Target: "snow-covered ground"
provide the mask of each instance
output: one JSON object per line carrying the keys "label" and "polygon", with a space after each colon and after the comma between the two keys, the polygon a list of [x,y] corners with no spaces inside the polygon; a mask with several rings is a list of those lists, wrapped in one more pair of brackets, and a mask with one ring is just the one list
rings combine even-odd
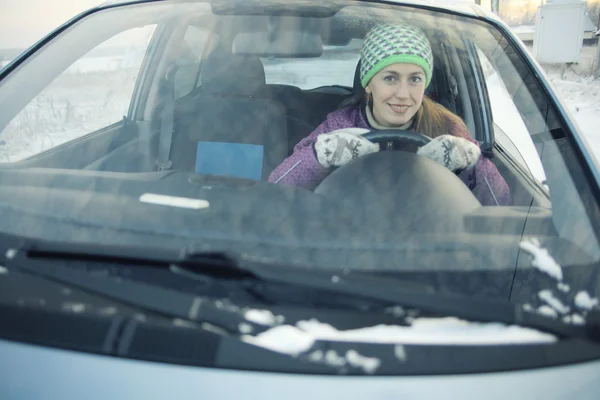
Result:
{"label": "snow-covered ground", "polygon": [[0,162],[17,161],[49,149],[119,121],[126,115],[138,70],[123,69],[119,70],[91,71],[87,69],[77,70],[63,74],[56,79],[23,109],[0,134]]}
{"label": "snow-covered ground", "polygon": [[594,79],[592,70],[595,58],[596,46],[584,46],[581,53],[580,62],[571,66],[561,65],[542,65],[552,84],[562,98],[580,127],[598,159],[600,159],[600,80]]}
{"label": "snow-covered ground", "polygon": [[571,80],[567,80],[551,75],[551,79],[554,86],[563,98],[589,143],[592,147],[597,157],[600,159],[600,81],[589,78],[579,78]]}
{"label": "snow-covered ground", "polygon": [[134,50],[123,51],[112,56],[84,56],[70,66],[35,97],[0,133],[0,162],[18,161],[65,143],[120,121],[127,112],[137,77],[143,53],[139,53]]}

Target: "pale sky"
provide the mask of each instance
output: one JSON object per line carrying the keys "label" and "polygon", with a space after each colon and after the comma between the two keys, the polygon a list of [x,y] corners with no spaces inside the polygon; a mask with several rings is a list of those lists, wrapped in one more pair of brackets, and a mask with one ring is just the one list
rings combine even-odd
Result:
{"label": "pale sky", "polygon": [[0,48],[25,48],[33,44],[51,31],[82,11],[95,6],[104,2],[104,0],[0,0]]}

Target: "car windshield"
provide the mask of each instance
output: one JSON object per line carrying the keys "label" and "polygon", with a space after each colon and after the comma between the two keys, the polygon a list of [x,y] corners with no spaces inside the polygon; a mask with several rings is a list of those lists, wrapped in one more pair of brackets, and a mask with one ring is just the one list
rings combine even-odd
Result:
{"label": "car windshield", "polygon": [[77,248],[84,245],[177,249],[235,254],[281,266],[282,274],[296,267],[339,273],[344,271],[416,277],[425,272],[490,273],[488,282],[450,286],[452,293],[494,297],[573,319],[537,295],[539,288],[528,279],[533,270],[556,280],[553,291],[570,286],[571,299],[583,292],[593,299],[599,289],[594,281],[569,272],[595,265],[600,259],[596,170],[562,106],[522,44],[498,21],[440,7],[337,1],[270,1],[172,1],[108,4],[75,19],[8,64],[0,73],[0,232],[24,240],[52,241]]}

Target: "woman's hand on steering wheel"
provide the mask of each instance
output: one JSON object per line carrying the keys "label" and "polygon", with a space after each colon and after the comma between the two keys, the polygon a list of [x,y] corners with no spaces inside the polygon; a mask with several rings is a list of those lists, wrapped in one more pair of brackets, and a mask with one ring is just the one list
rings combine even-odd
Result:
{"label": "woman's hand on steering wheel", "polygon": [[480,157],[481,152],[478,146],[466,139],[450,135],[441,135],[432,140],[431,142],[417,150],[417,154],[427,157],[437,162],[452,171],[457,172],[475,167]]}
{"label": "woman's hand on steering wheel", "polygon": [[423,146],[432,141],[429,137],[417,133],[411,130],[394,130],[394,129],[370,131],[363,128],[344,128],[327,133],[319,135],[314,146],[315,153],[319,164],[326,168],[337,167],[347,164],[351,160],[373,153],[380,151],[379,143],[398,142]]}
{"label": "woman's hand on steering wheel", "polygon": [[411,130],[396,130],[392,129],[371,131],[361,128],[344,128],[324,134],[318,136],[314,147],[318,162],[325,168],[338,167],[346,164],[352,160],[379,151],[379,143],[397,142],[419,146],[416,154],[424,156],[444,166],[454,172],[474,167],[477,163],[481,154],[479,147],[466,139],[449,135],[441,135],[434,139]]}
{"label": "woman's hand on steering wheel", "polygon": [[314,145],[315,154],[320,165],[326,168],[342,166],[354,159],[379,151],[379,145],[371,142],[361,135],[369,131],[367,129],[359,128],[346,128],[319,135]]}
{"label": "woman's hand on steering wheel", "polygon": [[453,172],[457,172],[474,167],[480,158],[481,152],[477,145],[466,139],[450,135],[441,135],[433,139],[424,135],[419,134],[412,130],[391,130],[385,130],[373,131],[363,135],[364,138],[376,143],[389,142],[399,142],[416,145],[419,147],[416,153],[419,155],[424,156],[444,166]]}

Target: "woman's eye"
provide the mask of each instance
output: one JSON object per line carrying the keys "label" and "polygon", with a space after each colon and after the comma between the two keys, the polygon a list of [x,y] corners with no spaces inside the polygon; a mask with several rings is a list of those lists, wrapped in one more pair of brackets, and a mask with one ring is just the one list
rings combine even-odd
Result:
{"label": "woman's eye", "polygon": [[410,81],[413,83],[418,83],[422,82],[422,77],[418,76],[414,76],[410,78]]}
{"label": "woman's eye", "polygon": [[384,81],[389,82],[393,82],[395,81],[395,77],[391,75],[389,76],[385,76],[383,79]]}

